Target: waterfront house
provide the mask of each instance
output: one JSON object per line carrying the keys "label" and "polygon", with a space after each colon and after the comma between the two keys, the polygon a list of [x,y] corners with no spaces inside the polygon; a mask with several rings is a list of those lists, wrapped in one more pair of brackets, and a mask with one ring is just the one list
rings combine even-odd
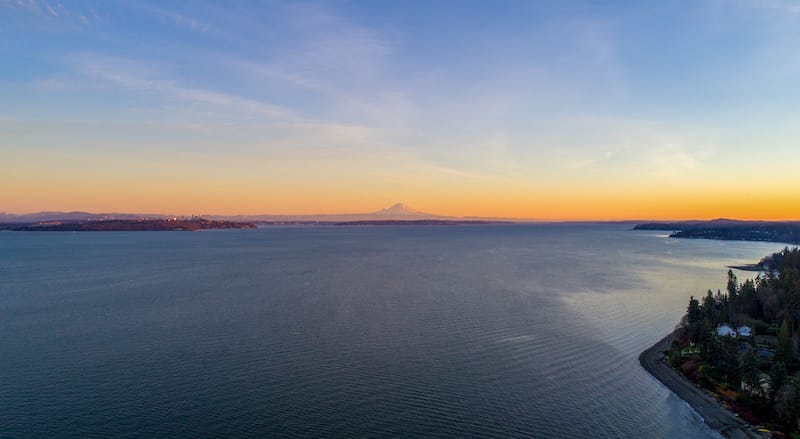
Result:
{"label": "waterfront house", "polygon": [[722,337],[725,336],[730,336],[734,337],[736,336],[736,332],[729,324],[725,323],[724,323],[717,327],[716,331],[718,336]]}

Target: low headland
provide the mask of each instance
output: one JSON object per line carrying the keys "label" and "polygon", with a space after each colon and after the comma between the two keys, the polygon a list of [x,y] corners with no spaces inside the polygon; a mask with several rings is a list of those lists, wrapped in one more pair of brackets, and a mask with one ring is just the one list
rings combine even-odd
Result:
{"label": "low headland", "polygon": [[638,224],[633,230],[662,230],[671,231],[670,238],[677,238],[757,241],[772,242],[782,242],[795,245],[800,244],[800,222],[746,221],[723,219],[705,221],[658,222]]}
{"label": "low headland", "polygon": [[137,219],[121,219],[77,221],[73,220],[61,221],[49,221],[33,223],[12,223],[0,224],[0,230],[13,231],[195,231],[213,229],[245,229],[256,228],[256,225],[252,223],[216,220],[210,220],[199,217],[194,217],[187,219],[180,218],[158,219],[141,218]]}
{"label": "low headland", "polygon": [[642,353],[638,359],[645,370],[693,407],[704,419],[709,427],[730,438],[774,437],[800,439],[800,316],[800,248],[785,249],[762,259],[756,266],[764,270],[754,278],[739,282],[732,270],[728,271],[726,292],[709,290],[701,300],[690,298],[686,314],[673,332]]}
{"label": "low headland", "polygon": [[448,220],[426,219],[420,220],[371,220],[349,221],[335,223],[335,225],[344,226],[392,226],[403,225],[416,226],[437,225],[442,226],[465,225],[488,225],[513,224],[513,222],[507,221],[468,220]]}

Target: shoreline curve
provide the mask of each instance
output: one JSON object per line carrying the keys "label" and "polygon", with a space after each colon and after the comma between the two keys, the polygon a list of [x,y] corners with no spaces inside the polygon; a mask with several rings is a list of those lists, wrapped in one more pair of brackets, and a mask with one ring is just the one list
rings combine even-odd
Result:
{"label": "shoreline curve", "polygon": [[707,394],[693,383],[675,371],[664,362],[664,352],[668,349],[680,329],[676,329],[640,354],[639,361],[642,367],[655,379],[680,398],[689,404],[693,409],[699,413],[708,427],[731,439],[762,439],[770,437],[758,431],[755,428],[721,405],[718,401]]}

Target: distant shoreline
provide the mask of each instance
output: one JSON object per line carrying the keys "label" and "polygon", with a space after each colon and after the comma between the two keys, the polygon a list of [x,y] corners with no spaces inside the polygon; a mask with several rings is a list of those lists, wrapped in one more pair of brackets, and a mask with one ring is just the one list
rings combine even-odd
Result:
{"label": "distant shoreline", "polygon": [[190,219],[118,219],[77,221],[73,220],[57,221],[47,221],[32,223],[0,223],[0,231],[25,231],[29,232],[52,231],[191,231],[214,229],[251,229],[260,227],[278,225],[313,225],[336,226],[451,226],[474,225],[510,225],[516,223],[508,221],[470,220],[440,220],[434,219],[412,220],[368,220],[333,222],[281,222],[263,221],[249,222],[212,220],[197,217]]}
{"label": "distant shoreline", "polygon": [[680,329],[676,329],[640,354],[639,359],[641,366],[654,378],[686,402],[699,413],[708,427],[731,439],[766,438],[764,434],[757,432],[755,428],[724,407],[689,380],[679,374],[664,362],[664,352],[669,348]]}
{"label": "distant shoreline", "polygon": [[256,228],[255,224],[243,222],[212,220],[196,217],[191,219],[147,219],[125,220],[77,221],[53,221],[36,223],[0,224],[0,230],[9,231],[40,232],[44,231],[57,232],[70,232],[85,231],[89,232],[118,231],[194,231],[216,229],[251,229]]}
{"label": "distant shoreline", "polygon": [[463,225],[490,225],[513,224],[513,222],[507,221],[468,220],[360,220],[358,221],[349,221],[334,223],[334,225],[341,226],[366,226],[407,225],[416,226],[423,225],[438,225],[442,226]]}
{"label": "distant shoreline", "polygon": [[643,223],[635,226],[633,230],[658,230],[671,231],[669,238],[729,240],[765,242],[777,242],[795,245],[800,244],[800,222],[794,221],[745,221],[720,219],[708,221],[689,221],[654,223]]}

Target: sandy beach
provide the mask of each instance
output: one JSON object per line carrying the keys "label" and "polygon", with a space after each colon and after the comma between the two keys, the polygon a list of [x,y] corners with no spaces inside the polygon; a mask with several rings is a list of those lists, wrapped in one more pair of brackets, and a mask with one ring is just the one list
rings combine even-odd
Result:
{"label": "sandy beach", "polygon": [[643,352],[639,358],[642,367],[646,370],[656,379],[682,399],[688,403],[703,417],[704,421],[710,428],[719,432],[724,436],[732,439],[765,438],[769,436],[759,432],[752,426],[727,409],[720,405],[718,401],[714,399],[693,383],[669,367],[664,361],[664,351],[668,349],[675,337],[675,332],[668,335]]}

